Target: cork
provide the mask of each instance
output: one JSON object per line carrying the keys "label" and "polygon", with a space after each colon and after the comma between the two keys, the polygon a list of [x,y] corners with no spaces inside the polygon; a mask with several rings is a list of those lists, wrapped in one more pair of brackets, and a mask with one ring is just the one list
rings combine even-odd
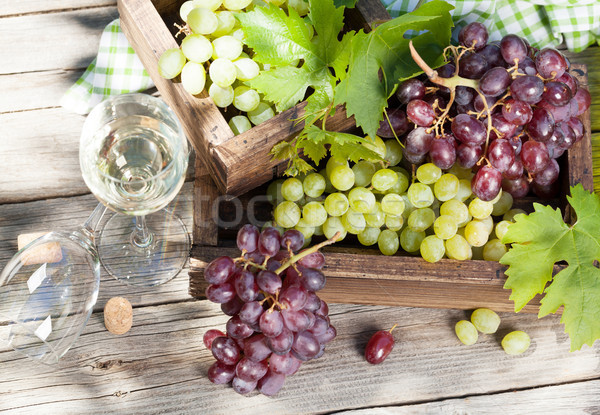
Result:
{"label": "cork", "polygon": [[[44,244],[36,246],[36,247],[28,251],[27,254],[21,257],[21,261],[23,265],[26,265],[61,262],[62,258],[62,251],[59,242],[49,242]],[[35,232],[33,233],[19,234],[17,238],[18,247],[19,251],[21,249],[31,242],[47,234],[49,232]]]}
{"label": "cork", "polygon": [[122,297],[112,297],[106,304],[104,310],[104,318],[105,326],[109,332],[119,335],[124,334],[129,331],[132,326],[133,316],[132,306],[128,300]]}

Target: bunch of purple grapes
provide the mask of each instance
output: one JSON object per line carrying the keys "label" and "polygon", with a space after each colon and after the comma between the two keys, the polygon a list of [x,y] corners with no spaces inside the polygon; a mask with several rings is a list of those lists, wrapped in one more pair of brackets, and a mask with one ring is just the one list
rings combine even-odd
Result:
{"label": "bunch of purple grapes", "polygon": [[[459,41],[466,53],[456,54],[454,62],[447,63],[436,71],[441,87],[437,88],[425,78],[413,78],[400,84],[395,94],[396,106],[388,111],[389,122],[384,118],[377,133],[383,137],[404,136],[404,157],[412,164],[421,164],[427,157],[441,169],[448,169],[456,163],[463,168],[473,169],[476,173],[472,180],[472,192],[484,201],[493,200],[502,188],[516,198],[526,196],[531,189],[539,197],[551,197],[558,189],[559,163],[555,160],[584,136],[584,126],[578,117],[590,107],[591,96],[568,71],[570,63],[558,50],[547,48],[538,50],[516,35],[507,35],[499,42],[488,43],[488,31],[481,23],[471,23],[460,30]],[[442,85],[451,79],[457,82],[452,103],[450,89]],[[469,80],[466,84],[476,80],[477,89],[461,85],[460,78]],[[448,112],[444,111],[448,102],[452,105]],[[488,120],[491,127],[488,139]],[[457,64],[459,68],[457,78],[455,72]]]}
{"label": "bunch of purple grapes", "polygon": [[326,344],[335,338],[336,330],[330,323],[327,304],[315,294],[325,286],[326,279],[321,270],[324,264],[324,256],[313,247],[295,255],[304,245],[304,236],[297,230],[288,230],[281,235],[275,228],[266,228],[260,233],[254,225],[244,225],[237,234],[237,245],[242,253],[241,257],[236,259],[225,256],[214,259],[207,267],[204,274],[206,281],[210,283],[205,293],[209,300],[221,304],[222,311],[231,317],[226,324],[226,334],[216,330],[209,330],[204,337],[204,342],[217,360],[208,371],[208,379],[215,384],[232,383],[233,390],[241,394],[246,394],[256,389],[268,396],[276,394],[284,384],[285,377],[296,373],[302,362],[320,357],[324,352]]}

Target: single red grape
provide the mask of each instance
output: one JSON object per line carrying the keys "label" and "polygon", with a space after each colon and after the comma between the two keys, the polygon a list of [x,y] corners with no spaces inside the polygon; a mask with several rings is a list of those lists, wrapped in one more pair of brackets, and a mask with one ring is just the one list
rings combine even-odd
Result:
{"label": "single red grape", "polygon": [[528,50],[527,46],[523,39],[516,35],[510,34],[503,37],[500,43],[500,49],[503,57],[506,62],[511,65],[515,65],[515,61],[519,62],[526,58]]}
{"label": "single red grape", "polygon": [[425,86],[422,81],[416,78],[412,78],[408,80],[401,83],[398,87],[396,91],[396,96],[401,104],[408,104],[412,100],[417,99],[421,100],[424,99],[426,91]]}
{"label": "single red grape", "polygon": [[391,352],[393,349],[395,342],[394,338],[391,332],[395,326],[389,331],[381,330],[376,332],[370,339],[365,349],[365,359],[372,364],[379,364],[383,362]]}
{"label": "single red grape", "polygon": [[419,99],[414,99],[408,103],[406,111],[408,119],[417,125],[424,127],[428,127],[432,125],[435,119],[435,113],[431,105],[424,101]]}
{"label": "single red grape", "polygon": [[470,53],[472,54],[467,54],[460,60],[459,73],[460,76],[470,79],[478,79],[482,77],[490,67],[486,59],[482,56],[476,53]]}
{"label": "single red grape", "polygon": [[384,116],[383,120],[381,120],[379,127],[377,131],[377,135],[384,138],[394,138],[395,136],[399,137],[405,134],[409,128],[409,124],[406,115],[404,111],[398,108],[394,108],[387,111],[387,117]]}
{"label": "single red grape", "polygon": [[502,180],[502,187],[503,191],[505,191],[509,193],[516,199],[525,197],[529,192],[530,188],[528,180],[524,175],[519,178],[514,180],[510,180],[506,179]]}
{"label": "single red grape", "polygon": [[471,189],[475,195],[484,201],[492,201],[498,194],[500,192],[502,180],[502,174],[495,168],[486,165],[479,169],[471,181]]}
{"label": "single red grape", "polygon": [[216,329],[209,329],[203,336],[203,342],[205,346],[207,349],[211,349],[213,341],[216,337],[224,337],[225,335],[226,334],[221,331]]}
{"label": "single red grape", "polygon": [[476,22],[472,22],[467,25],[461,29],[458,36],[460,44],[468,48],[472,47],[476,50],[481,50],[486,46],[488,39],[489,35],[486,27],[482,23]]}
{"label": "single red grape", "polygon": [[549,103],[554,106],[561,106],[565,105],[570,101],[572,97],[572,93],[570,88],[564,83],[560,82],[547,82],[545,85],[545,90],[541,98],[545,100]]}
{"label": "single red grape", "polygon": [[564,56],[557,50],[550,48],[545,48],[537,53],[535,60],[536,66],[539,73],[543,78],[557,78],[563,75],[563,74],[568,68],[567,62]]}

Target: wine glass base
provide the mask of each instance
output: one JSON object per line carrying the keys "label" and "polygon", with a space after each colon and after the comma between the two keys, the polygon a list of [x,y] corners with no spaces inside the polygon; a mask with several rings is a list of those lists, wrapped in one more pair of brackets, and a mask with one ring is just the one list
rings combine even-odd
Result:
{"label": "wine glass base", "polygon": [[146,247],[138,247],[131,242],[131,237],[135,227],[135,217],[116,213],[106,222],[100,231],[97,241],[97,246],[101,263],[108,273],[120,281],[129,285],[149,287],[159,285],[167,282],[176,276],[186,264],[191,246],[190,237],[181,219],[169,210],[163,209],[157,212],[145,216],[146,224],[152,235],[152,242]]}

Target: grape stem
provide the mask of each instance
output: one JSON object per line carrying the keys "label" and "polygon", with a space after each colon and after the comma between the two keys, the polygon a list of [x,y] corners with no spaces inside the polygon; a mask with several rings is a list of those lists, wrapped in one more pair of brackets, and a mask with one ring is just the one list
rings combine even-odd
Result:
{"label": "grape stem", "polygon": [[488,148],[490,133],[492,129],[492,125],[491,112],[487,102],[486,98],[479,88],[479,81],[465,78],[458,75],[460,58],[470,49],[465,49],[457,55],[456,48],[450,48],[456,58],[456,70],[454,76],[450,78],[443,78],[438,75],[437,71],[433,70],[421,57],[416,50],[411,40],[409,46],[411,56],[415,62],[424,72],[431,81],[439,85],[449,88],[451,93],[450,99],[444,112],[437,120],[434,126],[430,127],[429,131],[435,129],[437,134],[437,129],[439,124],[444,122],[447,116],[449,110],[454,101],[455,90],[457,86],[471,87],[478,93],[482,100],[484,106],[484,110],[487,115],[487,122],[488,126],[486,135],[486,139],[484,151],[482,157],[478,162],[478,164],[485,160]]}
{"label": "grape stem", "polygon": [[335,243],[339,239],[341,235],[340,230],[329,239],[311,247],[306,249],[291,257],[285,262],[276,270],[274,272],[278,275],[297,262],[303,258],[315,252],[326,246]]}
{"label": "grape stem", "polygon": [[179,31],[175,34],[175,38],[176,38],[181,34],[190,35],[192,32],[189,26],[186,24],[183,26],[180,25],[176,23],[174,23],[174,25]]}
{"label": "grape stem", "polygon": [[[245,270],[248,266],[252,266],[262,270],[266,270],[266,261],[264,265],[257,264],[255,263],[251,260],[244,257],[244,256],[247,252],[246,250],[242,250],[241,255],[242,256],[233,259],[234,263],[242,262],[244,264],[244,268]],[[268,261],[268,256],[267,259]]]}
{"label": "grape stem", "polygon": [[389,331],[389,333],[393,333],[391,332],[396,328],[398,324],[394,324],[393,326]]}

